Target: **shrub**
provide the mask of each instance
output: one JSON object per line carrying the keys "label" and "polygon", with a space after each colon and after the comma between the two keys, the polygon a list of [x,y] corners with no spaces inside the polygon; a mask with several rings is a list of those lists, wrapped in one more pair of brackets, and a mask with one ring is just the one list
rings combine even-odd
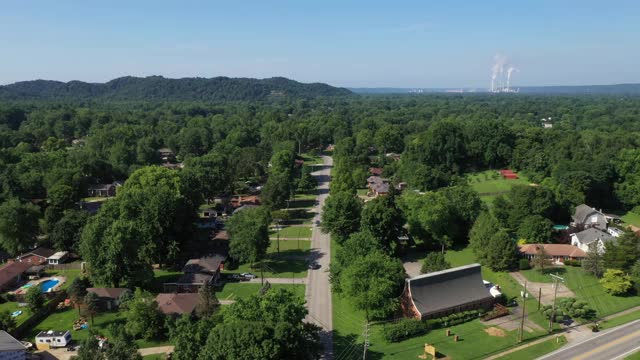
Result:
{"label": "shrub", "polygon": [[519,260],[519,269],[522,270],[527,270],[531,268],[530,264],[528,259],[524,259],[524,258]]}
{"label": "shrub", "polygon": [[582,264],[582,262],[578,260],[573,260],[569,259],[564,261],[564,265],[567,266],[580,267]]}
{"label": "shrub", "polygon": [[429,331],[429,323],[414,319],[403,319],[395,323],[385,325],[383,329],[383,336],[387,342],[398,342],[407,339],[425,334]]}

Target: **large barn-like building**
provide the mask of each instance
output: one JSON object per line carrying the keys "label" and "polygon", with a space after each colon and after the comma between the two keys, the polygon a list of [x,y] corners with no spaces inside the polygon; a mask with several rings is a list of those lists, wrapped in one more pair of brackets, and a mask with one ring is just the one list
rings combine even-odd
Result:
{"label": "large barn-like building", "polygon": [[481,308],[489,309],[494,303],[494,299],[482,278],[480,264],[472,264],[442,271],[434,272],[422,275],[406,280],[405,288],[401,298],[402,309],[405,316],[420,319],[438,318],[452,313]]}

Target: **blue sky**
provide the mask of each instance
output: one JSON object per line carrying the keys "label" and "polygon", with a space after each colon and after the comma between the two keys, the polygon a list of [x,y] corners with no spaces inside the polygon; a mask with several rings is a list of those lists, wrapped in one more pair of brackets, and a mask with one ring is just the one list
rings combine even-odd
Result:
{"label": "blue sky", "polygon": [[565,85],[640,82],[640,1],[542,0],[520,1],[358,1],[308,0],[286,1],[165,1],[159,0],[99,1],[37,1],[4,1],[0,8],[0,85],[30,79],[78,80],[100,82],[125,75],[178,77],[197,76],[265,77],[282,76],[305,82],[320,82],[349,87],[488,87],[495,54],[501,54],[520,71],[513,75],[513,85]]}

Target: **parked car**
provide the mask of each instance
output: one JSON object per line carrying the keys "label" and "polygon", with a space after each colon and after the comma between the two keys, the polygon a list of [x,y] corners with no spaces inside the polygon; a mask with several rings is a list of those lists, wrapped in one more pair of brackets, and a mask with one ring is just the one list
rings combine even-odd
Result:
{"label": "parked car", "polygon": [[245,278],[246,279],[254,279],[258,277],[257,275],[250,273],[241,273],[240,276]]}
{"label": "parked car", "polygon": [[320,269],[321,267],[321,266],[318,262],[314,261],[310,263],[309,262],[308,268],[314,270]]}

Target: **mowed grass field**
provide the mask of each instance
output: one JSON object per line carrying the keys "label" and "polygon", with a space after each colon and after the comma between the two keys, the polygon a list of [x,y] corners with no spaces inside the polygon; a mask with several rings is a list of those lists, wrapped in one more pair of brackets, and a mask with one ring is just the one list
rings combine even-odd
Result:
{"label": "mowed grass field", "polygon": [[498,358],[498,359],[503,360],[514,360],[531,359],[535,359],[545,354],[549,353],[558,349],[568,342],[565,336],[559,336],[556,338],[550,339],[535,345],[519,350]]}
{"label": "mowed grass field", "polygon": [[491,205],[493,201],[499,194],[508,192],[514,185],[526,185],[530,184],[529,180],[524,176],[518,172],[519,179],[507,180],[501,177],[497,170],[488,170],[483,172],[468,175],[467,180],[470,186],[479,194],[482,201],[489,205]]}
{"label": "mowed grass field", "polygon": [[[599,317],[606,316],[640,305],[640,296],[615,296],[607,294],[597,278],[585,272],[579,267],[565,266],[565,267],[546,271],[546,273],[557,273],[565,279],[565,285],[575,293],[577,299],[587,302],[591,307],[597,311]],[[532,269],[520,272],[531,281],[538,282],[552,282],[551,277],[547,274]]]}
{"label": "mowed grass field", "polygon": [[622,220],[627,224],[637,226],[635,227],[640,227],[640,215],[633,212],[629,212],[622,216]]}

